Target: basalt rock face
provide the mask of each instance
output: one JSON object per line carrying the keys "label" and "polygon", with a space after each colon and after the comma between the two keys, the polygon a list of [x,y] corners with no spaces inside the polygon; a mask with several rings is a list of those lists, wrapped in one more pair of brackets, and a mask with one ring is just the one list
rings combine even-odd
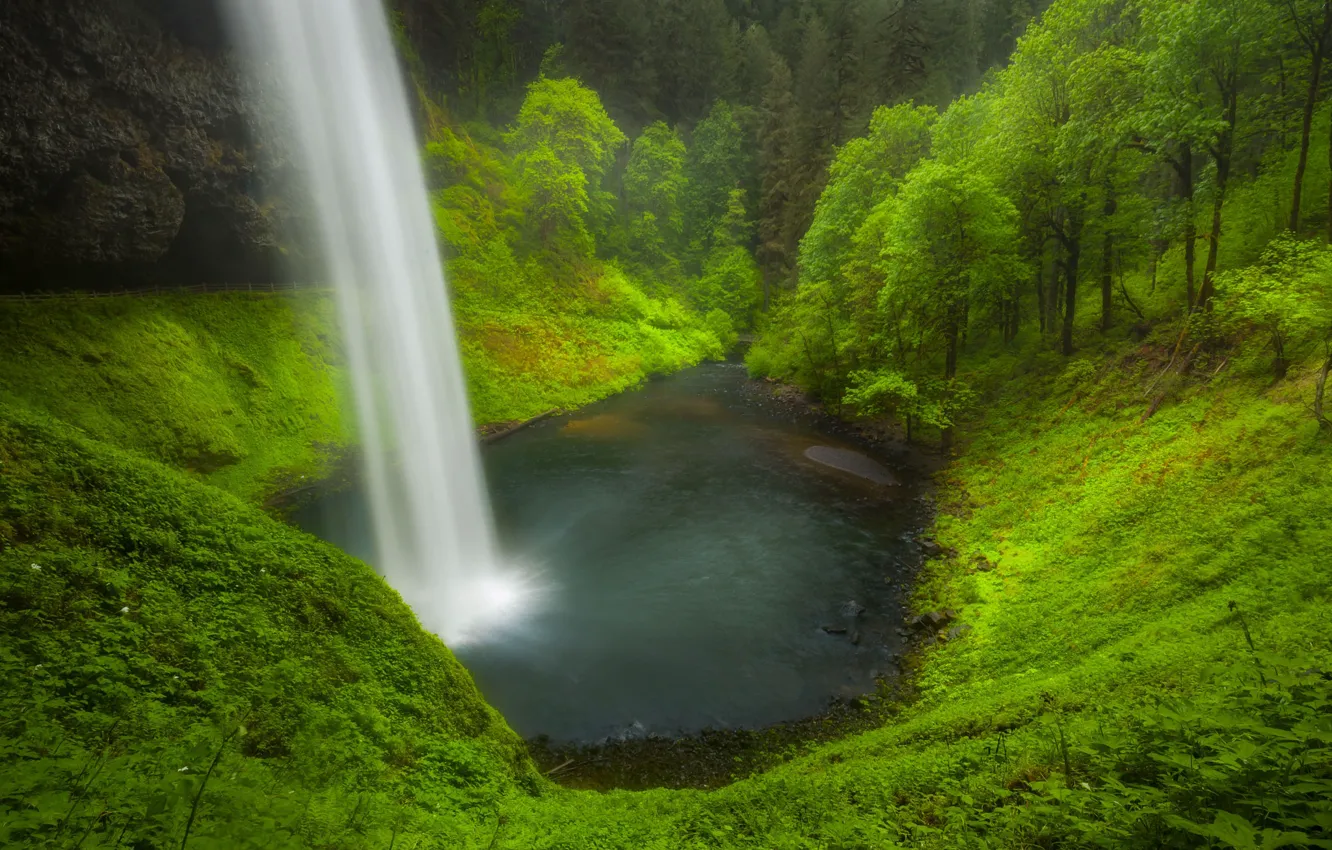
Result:
{"label": "basalt rock face", "polygon": [[3,0],[0,4],[0,291],[266,281],[288,272],[282,258],[300,230],[286,203],[289,167],[280,145],[261,140],[255,104],[237,72],[214,7],[203,0]]}

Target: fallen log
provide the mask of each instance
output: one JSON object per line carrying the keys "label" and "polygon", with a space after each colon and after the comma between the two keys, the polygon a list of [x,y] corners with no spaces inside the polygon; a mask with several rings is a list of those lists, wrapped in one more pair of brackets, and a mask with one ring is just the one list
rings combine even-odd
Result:
{"label": "fallen log", "polygon": [[558,412],[558,408],[553,408],[549,410],[531,418],[517,423],[505,429],[489,434],[482,436],[482,444],[491,444],[509,436],[537,422],[545,419],[553,415]]}

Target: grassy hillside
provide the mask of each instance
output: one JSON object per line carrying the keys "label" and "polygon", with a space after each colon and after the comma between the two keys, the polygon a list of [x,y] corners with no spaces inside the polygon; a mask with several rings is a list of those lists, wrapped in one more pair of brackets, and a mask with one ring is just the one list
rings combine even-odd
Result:
{"label": "grassy hillside", "polygon": [[966,447],[943,475],[938,535],[958,556],[932,563],[917,592],[917,611],[954,607],[968,632],[925,649],[917,681],[919,698],[884,726],[715,793],[560,794],[522,804],[506,847],[1223,847],[1325,846],[1332,830],[1332,731],[1326,613],[1332,590],[1332,570],[1325,558],[1332,519],[1332,447],[1306,412],[1311,374],[1272,388],[1263,351],[1246,347],[1174,384],[1170,400],[1143,422],[1174,339],[1165,333],[1146,344],[1117,344],[1069,363],[1031,351],[996,352],[970,380],[995,388],[967,432]]}
{"label": "grassy hillside", "polygon": [[[497,795],[534,780],[521,742],[482,700],[469,675],[437,638],[423,632],[397,594],[366,566],[217,489],[41,418],[5,407],[0,413],[0,718],[0,842],[8,846],[164,846],[194,834],[198,846],[381,846],[411,818],[433,813],[428,829],[453,832],[485,817]],[[405,806],[417,798],[430,808]]]}
{"label": "grassy hillside", "polygon": [[329,460],[348,443],[348,420],[344,415],[345,381],[330,298],[321,294],[286,296],[230,294],[197,296],[177,295],[0,303],[0,399],[6,406],[44,413],[106,443],[185,469],[246,499],[258,500],[286,482],[323,473]]}
{"label": "grassy hillside", "polygon": [[[4,725],[0,801],[5,842],[114,846],[123,833],[147,846],[179,843],[198,799],[190,840],[217,846],[451,846],[483,848],[1280,846],[1278,840],[1326,841],[1332,785],[1325,617],[1332,581],[1324,559],[1332,501],[1331,449],[1306,412],[1311,375],[1297,368],[1284,383],[1271,385],[1266,354],[1255,344],[1228,351],[1183,377],[1161,378],[1174,337],[1165,331],[1143,343],[1114,342],[1069,363],[1022,345],[992,352],[968,378],[986,391],[941,482],[938,538],[959,554],[931,563],[915,600],[918,611],[954,607],[968,632],[924,650],[914,703],[893,707],[884,726],[717,791],[584,793],[561,790],[534,776],[517,740],[475,692],[466,673],[369,569],[206,484],[10,403],[0,415],[0,558]],[[1144,420],[1167,379],[1168,397]]]}

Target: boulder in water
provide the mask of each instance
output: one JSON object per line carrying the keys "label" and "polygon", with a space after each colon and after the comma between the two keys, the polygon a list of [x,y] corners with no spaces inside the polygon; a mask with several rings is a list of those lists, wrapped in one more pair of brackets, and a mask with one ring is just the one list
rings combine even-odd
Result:
{"label": "boulder in water", "polygon": [[870,457],[855,451],[825,446],[811,446],[805,450],[804,457],[825,466],[849,473],[883,486],[896,486],[901,482],[884,466]]}

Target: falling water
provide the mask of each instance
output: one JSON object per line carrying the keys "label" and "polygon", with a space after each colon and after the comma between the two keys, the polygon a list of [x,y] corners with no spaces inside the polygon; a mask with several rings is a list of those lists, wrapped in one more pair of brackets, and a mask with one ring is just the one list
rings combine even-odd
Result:
{"label": "falling water", "polygon": [[325,274],[335,285],[353,379],[381,570],[412,606],[423,624],[455,645],[479,637],[496,619],[509,616],[522,588],[500,570],[492,520],[470,416],[464,379],[406,94],[384,13],[378,0],[229,0],[233,26],[261,83],[276,82],[289,126],[297,141],[318,224]]}

